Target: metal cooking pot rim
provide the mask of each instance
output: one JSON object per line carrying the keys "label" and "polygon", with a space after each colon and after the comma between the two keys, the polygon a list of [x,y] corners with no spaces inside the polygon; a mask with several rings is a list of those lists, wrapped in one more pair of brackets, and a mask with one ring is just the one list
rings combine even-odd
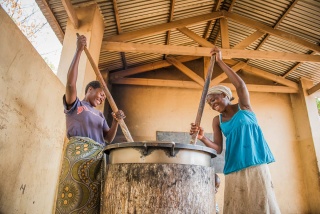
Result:
{"label": "metal cooking pot rim", "polygon": [[136,147],[148,148],[149,147],[163,147],[175,149],[184,149],[200,151],[205,152],[210,154],[212,158],[216,157],[217,156],[217,152],[213,149],[208,147],[198,145],[188,144],[177,143],[170,141],[143,141],[139,142],[129,142],[117,143],[106,146],[104,149],[108,154],[111,150],[119,148]]}

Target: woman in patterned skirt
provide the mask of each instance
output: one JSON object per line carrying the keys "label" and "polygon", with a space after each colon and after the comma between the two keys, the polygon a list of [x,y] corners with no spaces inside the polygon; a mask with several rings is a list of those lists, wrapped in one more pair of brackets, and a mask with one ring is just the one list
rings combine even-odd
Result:
{"label": "woman in patterned skirt", "polygon": [[111,143],[115,136],[118,125],[118,120],[126,117],[120,109],[117,113],[112,113],[113,119],[110,129],[103,114],[95,108],[104,102],[106,96],[98,81],[93,81],[88,84],[85,89],[85,97],[81,102],[77,96],[77,90],[76,85],[78,73],[78,68],[80,57],[86,45],[86,37],[79,36],[77,42],[77,48],[74,57],[67,74],[66,92],[63,98],[64,110],[66,117],[67,136],[69,140],[65,149],[63,162],[59,182],[56,205],[56,213],[99,213],[100,207],[101,177],[101,164],[105,142]]}

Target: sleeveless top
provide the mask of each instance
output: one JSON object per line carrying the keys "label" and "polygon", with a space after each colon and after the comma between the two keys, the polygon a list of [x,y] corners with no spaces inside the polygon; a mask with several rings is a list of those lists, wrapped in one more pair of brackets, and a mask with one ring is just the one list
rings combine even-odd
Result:
{"label": "sleeveless top", "polygon": [[228,121],[222,123],[222,116],[223,115],[219,114],[220,126],[222,132],[226,138],[225,164],[224,169],[224,174],[227,174],[238,171],[251,166],[268,163],[275,162],[274,158],[259,126],[255,114],[251,111],[245,110],[241,110],[238,104],[238,112]]}

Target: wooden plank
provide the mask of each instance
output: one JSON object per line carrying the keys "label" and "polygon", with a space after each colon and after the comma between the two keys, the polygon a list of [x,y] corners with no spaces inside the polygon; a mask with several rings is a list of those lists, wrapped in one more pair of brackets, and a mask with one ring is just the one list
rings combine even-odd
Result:
{"label": "wooden plank", "polygon": [[276,82],[293,88],[296,89],[298,89],[298,84],[289,80],[286,79],[280,76],[275,75],[257,68],[247,65],[241,69],[243,69],[245,71],[253,74]]}
{"label": "wooden plank", "polygon": [[[202,88],[200,85],[192,81],[170,80],[155,79],[137,78],[123,78],[119,79],[111,80],[111,83],[114,84],[136,85],[145,86],[166,87],[180,88],[191,89],[196,89],[201,90]],[[252,92],[264,92],[285,93],[297,93],[298,89],[283,86],[261,85],[250,84],[246,84],[249,91]],[[226,86],[235,91],[235,87],[230,83],[224,83],[222,84]]]}
{"label": "wooden plank", "polygon": [[[212,80],[210,85],[212,86],[216,85],[220,83],[224,80],[228,78],[226,74],[224,73],[221,74]],[[237,62],[236,64],[231,67],[234,72],[238,72],[240,70],[247,65],[246,64],[245,62]]]}
{"label": "wooden plank", "polygon": [[62,3],[69,18],[75,29],[78,29],[79,27],[79,22],[75,11],[70,0],[61,0]]}
{"label": "wooden plank", "polygon": [[244,49],[246,48],[255,41],[265,34],[265,33],[262,32],[258,30],[256,31],[252,34],[233,47],[233,49]]}
{"label": "wooden plank", "polygon": [[[246,84],[248,91],[253,92],[265,92],[282,93],[298,93],[298,89],[293,88],[284,86],[279,86],[265,85],[247,84]],[[223,85],[224,85],[230,88],[230,89],[235,91],[236,90],[233,84],[229,83],[223,83]]]}
{"label": "wooden plank", "polygon": [[[109,76],[111,80],[121,78],[132,75],[149,71],[161,68],[172,66],[172,64],[165,60],[161,60],[163,61],[160,61],[144,65],[131,68],[127,69],[128,70],[119,71],[112,73]],[[175,59],[181,62],[185,62],[194,60],[199,58],[201,57],[189,56],[180,56]]]}
{"label": "wooden plank", "polygon": [[190,78],[196,82],[200,85],[203,86],[204,84],[204,80],[190,69],[183,64],[179,61],[174,58],[168,57],[167,56],[166,60],[181,71],[185,74]]}
{"label": "wooden plank", "polygon": [[[289,7],[281,17],[276,23],[273,27],[274,29],[278,27],[287,15],[292,10],[296,4],[298,0],[295,0],[294,3],[293,1]],[[256,50],[259,50],[268,39],[269,39],[270,35],[271,34],[267,34],[266,36],[256,48]]]}
{"label": "wooden plank", "polygon": [[204,39],[192,31],[185,27],[181,28],[176,29],[179,30],[179,31],[187,36],[204,47],[212,47],[213,49],[214,45],[205,39]]}
{"label": "wooden plank", "polygon": [[114,84],[119,84],[134,85],[149,86],[168,87],[182,88],[195,89],[202,89],[202,87],[198,84],[193,81],[170,80],[155,79],[135,78],[120,78],[122,79],[117,79],[111,80],[111,83]]}
{"label": "wooden plank", "polygon": [[118,34],[121,34],[122,32],[121,26],[120,23],[120,19],[117,5],[117,1],[115,0],[113,0],[113,5],[114,15],[116,23],[117,29]]}
{"label": "wooden plank", "polygon": [[203,57],[203,66],[204,72],[203,70],[204,74],[204,77],[206,77],[208,72],[208,69],[210,65],[210,61],[211,57]]}
{"label": "wooden plank", "polygon": [[[161,45],[149,44],[133,43],[111,42],[103,42],[102,45],[101,50],[110,51],[126,52],[139,53],[158,53],[163,54],[182,55],[205,56],[210,56],[210,52],[211,48],[203,47],[178,46],[172,45]],[[287,53],[270,51],[241,50],[225,49],[221,49],[222,55],[224,59],[236,58],[240,58],[261,59],[272,60],[302,62],[320,62],[320,55],[314,55],[312,56],[304,54]]]}
{"label": "wooden plank", "polygon": [[206,14],[197,16],[183,19],[153,26],[143,29],[135,31],[124,33],[120,35],[111,36],[104,41],[126,41],[151,35],[157,34],[162,32],[166,32],[166,31],[191,25],[219,18],[223,16],[223,12],[214,12]]}
{"label": "wooden plank", "polygon": [[319,90],[320,90],[320,83],[317,84],[311,88],[307,90],[308,95],[311,95]]}
{"label": "wooden plank", "polygon": [[55,16],[52,11],[46,0],[35,0],[42,12],[44,16],[45,16],[49,23],[51,27],[55,33],[61,44],[63,44],[64,36],[65,35],[58,22],[55,17]]}
{"label": "wooden plank", "polygon": [[[293,72],[300,66],[304,63],[301,62],[296,63],[289,71],[287,71],[282,77],[286,78],[284,77],[286,77]],[[310,55],[314,55],[316,52],[315,53],[314,51],[310,53]]]}
{"label": "wooden plank", "polygon": [[221,42],[222,48],[229,49],[230,47],[229,39],[228,24],[227,19],[223,18],[222,18],[218,21],[220,21],[220,28]]}
{"label": "wooden plank", "polygon": [[273,29],[273,28],[262,23],[245,17],[234,13],[224,11],[224,16],[244,25],[254,28],[261,31],[292,42],[301,45],[317,52],[320,52],[320,46],[311,43],[299,37],[283,31],[277,29]]}
{"label": "wooden plank", "polygon": [[[117,1],[115,0],[113,0],[113,4],[114,16],[116,21],[117,31],[118,34],[121,34],[122,32],[120,21],[120,18],[117,5]],[[119,53],[121,54],[121,58],[124,70],[125,69],[127,69],[127,64],[126,57],[124,52]]]}
{"label": "wooden plank", "polygon": [[[206,28],[204,32],[203,38],[207,39],[209,36],[210,31],[211,27],[215,20],[210,20],[207,24]],[[216,11],[218,11],[220,7],[222,0],[217,0],[213,8],[213,12]]]}
{"label": "wooden plank", "polygon": [[[170,6],[170,10],[168,22],[171,22],[173,20],[174,12],[175,0],[171,0]],[[167,30],[166,39],[166,43],[164,44],[168,45],[170,44],[170,42],[171,30],[169,30],[168,32]],[[164,59],[168,56],[164,55],[163,58]]]}

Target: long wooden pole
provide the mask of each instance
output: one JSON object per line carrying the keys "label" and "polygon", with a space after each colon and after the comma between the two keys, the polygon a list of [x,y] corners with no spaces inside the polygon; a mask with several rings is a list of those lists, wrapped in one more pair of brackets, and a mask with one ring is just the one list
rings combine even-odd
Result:
{"label": "long wooden pole", "polygon": [[[213,70],[215,62],[215,54],[211,56],[210,65],[208,69],[207,77],[206,78],[203,89],[202,94],[200,101],[196,118],[195,123],[198,126],[200,126],[202,116],[205,104],[206,95],[207,95],[210,84],[212,77]],[[199,132],[195,132],[191,137],[190,144],[196,144],[197,140],[197,137]]]}
{"label": "long wooden pole", "polygon": [[[106,97],[114,113],[118,111],[118,108],[109,90],[108,89],[104,80],[99,69],[95,63],[90,53],[87,48],[88,47],[84,47],[84,50],[91,65],[96,75],[98,80],[101,84],[102,88],[104,91],[106,95]],[[118,121],[124,135],[128,143],[129,142],[134,142],[134,141],[123,119],[118,120]],[[81,36],[78,33],[77,32],[77,37]]]}

